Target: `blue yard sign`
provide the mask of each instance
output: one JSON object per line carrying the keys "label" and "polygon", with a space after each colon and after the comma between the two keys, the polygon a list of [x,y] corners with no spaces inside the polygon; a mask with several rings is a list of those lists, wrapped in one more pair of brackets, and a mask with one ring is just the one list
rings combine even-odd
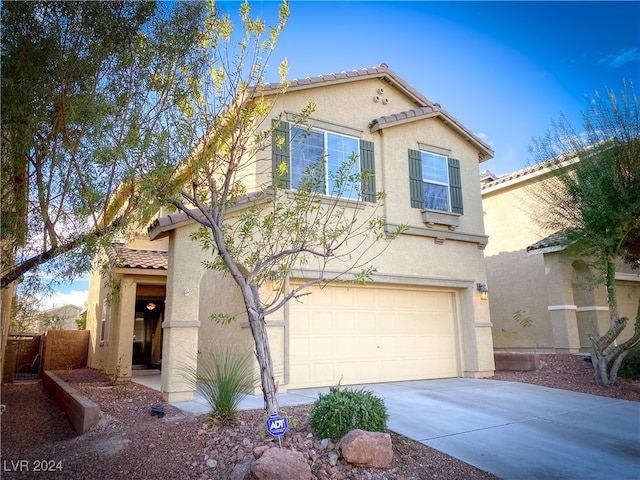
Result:
{"label": "blue yard sign", "polygon": [[288,428],[288,421],[286,417],[282,417],[275,413],[271,413],[266,421],[266,429],[268,433],[275,437],[279,437],[283,436],[286,432]]}

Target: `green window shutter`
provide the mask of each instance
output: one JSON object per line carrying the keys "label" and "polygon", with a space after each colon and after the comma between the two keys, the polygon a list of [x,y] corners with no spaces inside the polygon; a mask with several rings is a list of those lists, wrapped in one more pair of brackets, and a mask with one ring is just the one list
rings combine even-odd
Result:
{"label": "green window shutter", "polygon": [[375,164],[374,149],[373,141],[360,140],[360,170],[366,174],[362,180],[361,190],[362,194],[362,200],[368,202],[376,202]]}
{"label": "green window shutter", "polygon": [[453,213],[463,214],[463,209],[462,186],[460,170],[460,162],[456,159],[448,158],[449,181],[450,187],[451,209]]}
{"label": "green window shutter", "polygon": [[422,172],[422,160],[420,151],[408,149],[409,168],[410,190],[411,208],[424,208],[424,196]]}
{"label": "green window shutter", "polygon": [[[272,132],[272,168],[273,182],[278,184],[281,188],[290,189],[290,124],[282,120]],[[283,162],[286,166],[287,175],[277,176],[278,168]],[[279,136],[285,139],[281,147],[278,147],[276,140]],[[276,124],[278,120],[273,120],[271,124]]]}

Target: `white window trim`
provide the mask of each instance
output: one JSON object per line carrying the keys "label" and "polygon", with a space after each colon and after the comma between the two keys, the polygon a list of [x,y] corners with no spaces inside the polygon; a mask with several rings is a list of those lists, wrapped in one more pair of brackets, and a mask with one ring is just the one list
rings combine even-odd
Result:
{"label": "white window trim", "polygon": [[[423,163],[422,170],[422,178],[423,184],[428,183],[433,185],[437,185],[446,187],[447,201],[448,210],[439,210],[423,207],[423,211],[436,212],[446,214],[452,214],[450,183],[449,174],[448,155],[444,155],[440,153],[437,153],[420,148],[419,152],[443,158],[445,163],[445,170],[447,178],[447,182],[445,183],[433,180],[429,180],[425,178],[425,169]],[[424,144],[418,144],[421,146]],[[430,148],[436,148],[435,146]],[[427,201],[424,198],[423,201]]]}
{"label": "white window trim", "polygon": [[[328,157],[328,134],[354,139],[356,142],[357,152],[355,152],[358,159],[357,162],[358,171],[360,171],[360,138],[354,136],[346,133],[342,133],[313,126],[310,130],[323,134],[323,153],[327,159]],[[328,193],[329,187],[329,176],[328,159],[324,171],[324,182],[327,192],[322,192],[321,195],[328,197],[332,196]],[[289,157],[292,166],[294,158],[292,152],[293,138],[293,134],[291,134],[289,145]],[[293,169],[291,165],[289,174],[291,187],[293,187]],[[338,197],[342,199],[354,201],[359,201],[361,200],[348,197]],[[295,125],[291,125],[291,129],[295,128],[302,129],[302,127]],[[360,191],[360,196],[363,194]]]}

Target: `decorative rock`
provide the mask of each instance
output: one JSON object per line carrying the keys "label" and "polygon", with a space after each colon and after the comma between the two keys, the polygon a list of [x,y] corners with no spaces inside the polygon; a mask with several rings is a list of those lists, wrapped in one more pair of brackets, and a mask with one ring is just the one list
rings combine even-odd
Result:
{"label": "decorative rock", "polygon": [[251,460],[249,459],[237,464],[236,464],[232,471],[230,475],[230,480],[244,480],[247,476],[251,470]]}
{"label": "decorative rock", "polygon": [[206,462],[207,467],[209,468],[213,468],[217,467],[217,463],[219,463],[214,459],[208,459]]}
{"label": "decorative rock", "polygon": [[302,453],[281,448],[270,448],[252,465],[251,470],[258,480],[311,480],[311,470]]}
{"label": "decorative rock", "polygon": [[346,461],[360,467],[386,468],[390,465],[393,458],[393,453],[391,439],[389,433],[369,432],[361,430],[352,430],[343,437],[339,444],[342,454]]}
{"label": "decorative rock", "polygon": [[253,454],[255,458],[256,459],[260,458],[264,453],[266,451],[271,447],[267,445],[262,445],[264,446],[259,446],[255,448],[254,447]]}
{"label": "decorative rock", "polygon": [[336,466],[339,458],[337,454],[335,453],[330,453],[328,457],[330,466]]}

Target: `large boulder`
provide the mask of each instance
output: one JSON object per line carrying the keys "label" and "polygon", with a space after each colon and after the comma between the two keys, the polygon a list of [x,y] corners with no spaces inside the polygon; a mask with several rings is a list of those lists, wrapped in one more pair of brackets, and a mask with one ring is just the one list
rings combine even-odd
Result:
{"label": "large boulder", "polygon": [[254,476],[259,480],[311,480],[311,470],[302,453],[281,448],[274,447],[266,450],[252,466],[251,470]]}
{"label": "large boulder", "polygon": [[357,466],[363,467],[386,468],[391,464],[393,457],[393,452],[391,438],[388,433],[374,432],[368,432],[360,429],[351,431],[340,440],[339,445],[343,456],[346,461]]}

